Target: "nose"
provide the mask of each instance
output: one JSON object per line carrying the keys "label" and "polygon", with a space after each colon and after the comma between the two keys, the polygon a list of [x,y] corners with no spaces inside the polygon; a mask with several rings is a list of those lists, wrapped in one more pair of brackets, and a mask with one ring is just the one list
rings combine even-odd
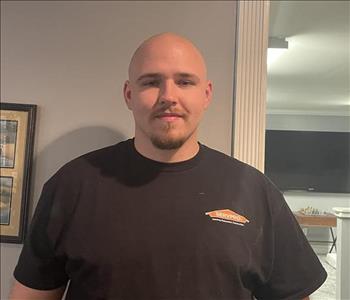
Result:
{"label": "nose", "polygon": [[159,101],[161,105],[167,105],[171,106],[176,105],[177,101],[177,96],[176,92],[177,92],[175,83],[171,80],[167,80],[161,85],[159,97]]}

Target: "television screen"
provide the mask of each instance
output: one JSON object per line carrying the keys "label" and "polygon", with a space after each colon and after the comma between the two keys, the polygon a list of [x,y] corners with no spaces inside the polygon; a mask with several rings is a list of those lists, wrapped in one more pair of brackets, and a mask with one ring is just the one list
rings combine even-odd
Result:
{"label": "television screen", "polygon": [[344,132],[299,131],[274,130],[266,130],[265,173],[282,191],[291,190],[301,190],[318,192],[337,193],[350,193],[350,132]]}

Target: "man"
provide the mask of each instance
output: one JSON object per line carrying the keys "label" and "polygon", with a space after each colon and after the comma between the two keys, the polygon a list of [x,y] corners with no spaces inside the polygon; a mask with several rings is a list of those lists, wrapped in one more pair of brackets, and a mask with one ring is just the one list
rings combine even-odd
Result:
{"label": "man", "polygon": [[130,63],[129,78],[124,87],[124,95],[127,106],[133,112],[135,123],[135,138],[82,156],[64,166],[45,185],[32,222],[31,229],[14,273],[16,280],[11,299],[60,299],[69,280],[67,299],[189,299],[297,299],[306,298],[324,282],[326,274],[304,236],[282,196],[265,176],[247,165],[198,143],[197,132],[199,122],[212,97],[212,83],[207,80],[206,67],[201,54],[191,42],[175,34],[165,33],[147,39],[135,52]]}

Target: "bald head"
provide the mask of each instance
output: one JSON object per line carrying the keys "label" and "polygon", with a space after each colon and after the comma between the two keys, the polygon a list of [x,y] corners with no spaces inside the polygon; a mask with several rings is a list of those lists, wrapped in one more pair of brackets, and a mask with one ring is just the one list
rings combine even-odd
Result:
{"label": "bald head", "polygon": [[148,69],[152,68],[152,64],[156,64],[160,65],[164,63],[169,65],[178,64],[180,58],[184,63],[191,62],[191,65],[196,67],[197,71],[202,78],[206,80],[207,72],[205,62],[202,55],[199,50],[195,47],[193,43],[185,38],[173,33],[162,33],[153,36],[144,41],[137,49],[133,55],[129,65],[128,73],[130,82],[131,81],[132,83],[144,68]]}

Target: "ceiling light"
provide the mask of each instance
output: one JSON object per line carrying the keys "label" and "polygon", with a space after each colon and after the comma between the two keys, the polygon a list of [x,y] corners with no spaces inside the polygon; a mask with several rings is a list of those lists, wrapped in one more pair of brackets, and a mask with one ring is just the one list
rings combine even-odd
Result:
{"label": "ceiling light", "polygon": [[288,40],[287,42],[286,38],[273,37],[269,37],[268,44],[268,48],[286,49],[288,49]]}
{"label": "ceiling light", "polygon": [[273,63],[279,59],[286,51],[288,48],[288,41],[284,38],[269,37],[268,46],[267,61],[267,65],[268,67]]}

